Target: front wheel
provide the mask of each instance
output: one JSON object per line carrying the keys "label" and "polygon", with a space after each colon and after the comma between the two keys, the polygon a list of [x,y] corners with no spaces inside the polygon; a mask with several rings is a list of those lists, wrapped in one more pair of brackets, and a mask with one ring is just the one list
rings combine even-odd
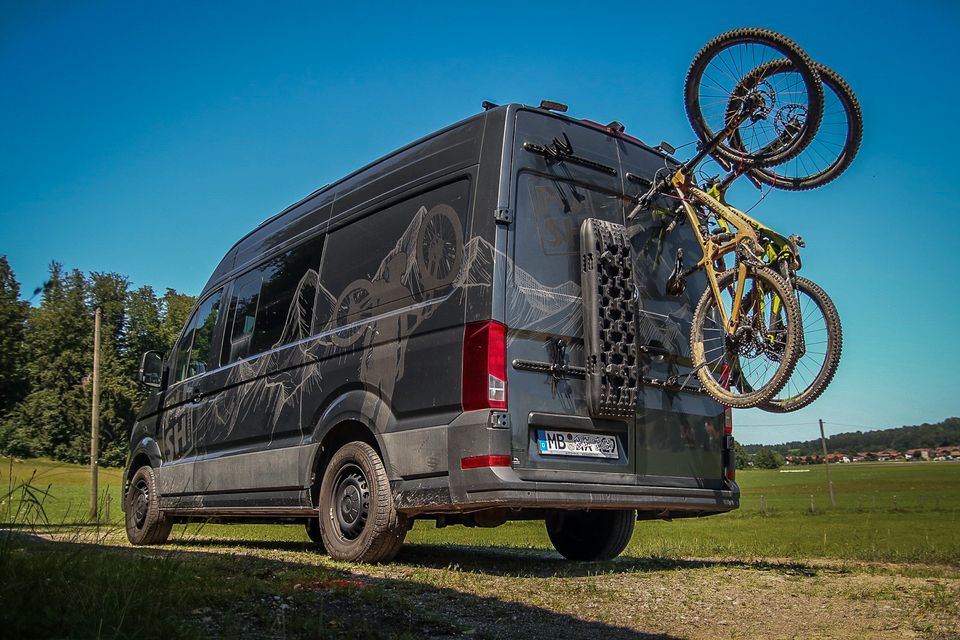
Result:
{"label": "front wheel", "polygon": [[406,522],[395,510],[389,481],[381,458],[371,446],[356,440],[345,445],[334,454],[326,468],[321,485],[319,526],[323,544],[331,558],[344,561],[372,563],[390,561],[399,550],[407,531]]}
{"label": "front wheel", "polygon": [[801,314],[803,329],[803,342],[795,369],[786,384],[776,396],[759,407],[770,412],[781,413],[795,411],[808,405],[818,398],[831,382],[840,361],[842,349],[842,329],[839,315],[832,301],[823,289],[811,281],[798,276],[795,280],[794,290]]}
{"label": "front wheel", "polygon": [[556,550],[567,559],[577,561],[601,561],[614,559],[625,549],[631,538],[636,518],[636,512],[632,510],[599,510],[595,511],[556,511],[546,518],[546,530],[551,541]]}
{"label": "front wheel", "polygon": [[[785,385],[795,367],[800,333],[800,316],[797,303],[786,283],[769,268],[751,268],[747,273],[742,296],[738,302],[735,298],[738,269],[734,268],[716,276],[721,300],[716,299],[710,287],[703,293],[692,318],[690,340],[692,363],[704,390],[717,401],[733,408],[756,407],[768,401]],[[725,325],[720,311],[721,305],[729,319],[735,306],[739,305],[739,318],[731,333]]]}
{"label": "front wheel", "polygon": [[[723,33],[712,40],[695,56],[685,80],[685,105],[690,123],[700,139],[707,142],[723,131],[737,113],[747,111],[751,115],[734,131],[738,145],[723,140],[713,154],[731,164],[761,167],[782,163],[797,155],[812,139],[820,125],[823,114],[823,87],[812,60],[796,43],[780,34],[766,29],[742,28]],[[793,63],[790,71],[765,77],[756,75],[755,69],[783,57]]]}
{"label": "front wheel", "polygon": [[143,466],[138,469],[131,480],[125,499],[125,525],[129,542],[134,545],[146,545],[163,544],[168,539],[172,526],[172,521],[163,514],[159,507],[159,498],[155,473],[151,467]]}

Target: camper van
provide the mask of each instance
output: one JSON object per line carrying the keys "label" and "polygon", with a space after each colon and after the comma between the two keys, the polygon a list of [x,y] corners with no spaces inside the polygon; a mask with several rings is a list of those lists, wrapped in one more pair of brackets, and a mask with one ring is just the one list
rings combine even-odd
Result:
{"label": "camper van", "polygon": [[317,191],[266,221],[234,244],[215,268],[170,353],[144,353],[140,380],[154,389],[133,427],[124,490],[126,528],[132,544],[163,544],[177,521],[200,520],[299,523],[319,548],[337,560],[376,562],[393,558],[416,519],[487,528],[515,520],[542,520],[558,553],[573,560],[610,560],[626,548],[638,520],[705,516],[738,508],[730,412],[700,391],[690,367],[690,317],[706,281],[695,273],[680,296],[664,292],[678,248],[698,255],[693,231],[659,209],[626,218],[659,169],[677,166],[668,154],[626,134],[619,122],[606,125],[567,117],[559,103],[538,106],[484,104],[484,111],[408,145]]}

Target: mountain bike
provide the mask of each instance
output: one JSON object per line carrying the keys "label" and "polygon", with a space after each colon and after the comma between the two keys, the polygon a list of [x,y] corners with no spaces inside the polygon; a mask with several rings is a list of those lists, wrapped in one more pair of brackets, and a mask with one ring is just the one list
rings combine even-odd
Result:
{"label": "mountain bike", "polygon": [[[818,398],[831,382],[838,367],[842,351],[842,328],[839,313],[829,296],[819,285],[797,274],[801,267],[800,251],[805,245],[803,239],[796,235],[784,236],[739,210],[727,204],[721,182],[715,178],[708,182],[707,193],[731,209],[756,232],[764,253],[761,259],[767,267],[777,272],[788,286],[799,307],[801,333],[796,355],[797,363],[785,386],[769,400],[759,405],[760,409],[780,413],[795,411],[808,405]],[[773,315],[779,314],[779,300],[772,300]],[[717,224],[721,230],[730,231],[721,219]]]}
{"label": "mountain bike", "polygon": [[[725,185],[743,173],[785,163],[798,156],[814,140],[823,116],[824,91],[818,68],[797,45],[780,34],[760,29],[740,29],[722,34],[707,44],[695,57],[685,83],[685,101],[690,122],[702,142],[698,154],[672,171],[658,173],[627,219],[631,219],[658,201],[658,208],[674,214],[666,232],[684,221],[693,229],[703,255],[690,269],[683,270],[682,251],[678,251],[675,267],[666,285],[669,293],[681,292],[690,273],[704,269],[709,283],[693,314],[690,341],[693,368],[707,394],[734,409],[759,406],[776,410],[793,410],[800,401],[792,389],[778,397],[806,352],[802,315],[795,289],[784,277],[799,283],[797,290],[815,291],[808,281],[795,278],[800,259],[795,240],[779,236],[753,219],[722,201],[722,192],[709,193],[698,186],[692,176],[694,168],[709,155],[718,159],[730,172]],[[824,388],[836,369],[835,362],[819,389],[802,397],[806,404]],[[725,257],[733,253],[734,267],[727,270]],[[837,316],[831,302],[822,316]]]}

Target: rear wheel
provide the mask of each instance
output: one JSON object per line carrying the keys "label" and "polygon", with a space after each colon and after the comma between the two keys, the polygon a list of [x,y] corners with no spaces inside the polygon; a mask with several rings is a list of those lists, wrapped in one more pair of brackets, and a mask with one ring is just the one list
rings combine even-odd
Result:
{"label": "rear wheel", "polygon": [[325,553],[325,549],[320,529],[319,517],[314,517],[305,522],[305,530],[310,540],[317,546],[320,553]]}
{"label": "rear wheel", "polygon": [[[851,88],[839,74],[822,64],[815,64],[824,86],[824,115],[818,131],[808,146],[799,154],[784,164],[773,167],[751,169],[748,173],[762,182],[777,188],[796,191],[812,189],[827,184],[842,174],[854,159],[861,144],[863,125],[860,105]],[[780,75],[796,73],[793,64],[788,58],[766,64],[749,75],[773,79]],[[742,147],[737,133],[731,137],[731,146]]]}
{"label": "rear wheel", "polygon": [[159,498],[154,470],[147,465],[138,469],[131,480],[126,496],[125,515],[125,522],[128,539],[132,545],[146,545],[163,544],[168,539],[172,526],[172,521],[161,512],[159,506]]}
{"label": "rear wheel", "polygon": [[830,383],[838,367],[842,350],[842,329],[839,315],[832,301],[823,289],[811,281],[801,277],[796,277],[794,291],[799,305],[803,330],[803,343],[793,372],[783,389],[772,399],[759,407],[765,410],[778,413],[791,412],[807,406],[819,397]]}
{"label": "rear wheel", "polygon": [[747,408],[759,406],[769,400],[785,385],[795,366],[800,329],[800,317],[796,301],[785,282],[769,268],[753,268],[748,271],[742,297],[739,302],[739,319],[732,335],[727,330],[719,310],[721,304],[728,318],[733,311],[738,269],[734,268],[716,276],[721,298],[718,302],[709,286],[700,299],[692,318],[690,339],[692,362],[704,390],[717,401],[734,408]]}
{"label": "rear wheel", "polygon": [[321,483],[319,528],[324,546],[332,559],[347,561],[371,563],[389,561],[399,550],[407,531],[406,522],[395,510],[388,478],[381,458],[370,445],[358,441],[346,444],[335,453],[328,464]]}
{"label": "rear wheel", "polygon": [[546,520],[547,533],[555,549],[567,559],[577,561],[601,561],[616,558],[626,547],[632,535],[636,518],[636,512],[632,510],[598,510],[596,511],[558,511],[551,514]]}
{"label": "rear wheel", "polygon": [[[685,80],[685,103],[689,121],[700,140],[709,140],[725,129],[732,117],[744,109],[752,114],[735,130],[740,144],[721,143],[713,154],[727,162],[759,167],[782,163],[797,155],[812,140],[820,124],[823,112],[823,88],[813,63],[804,51],[790,39],[767,29],[743,28],[724,33],[711,40],[695,57]],[[793,64],[793,71],[748,83],[754,69],[783,57]]]}

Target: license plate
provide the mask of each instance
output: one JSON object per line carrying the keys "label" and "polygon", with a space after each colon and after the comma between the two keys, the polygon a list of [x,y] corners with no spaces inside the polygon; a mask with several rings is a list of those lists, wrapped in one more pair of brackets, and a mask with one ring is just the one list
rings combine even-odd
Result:
{"label": "license plate", "polygon": [[544,455],[551,455],[572,456],[616,459],[620,457],[615,436],[583,433],[538,430],[538,444],[539,452]]}

